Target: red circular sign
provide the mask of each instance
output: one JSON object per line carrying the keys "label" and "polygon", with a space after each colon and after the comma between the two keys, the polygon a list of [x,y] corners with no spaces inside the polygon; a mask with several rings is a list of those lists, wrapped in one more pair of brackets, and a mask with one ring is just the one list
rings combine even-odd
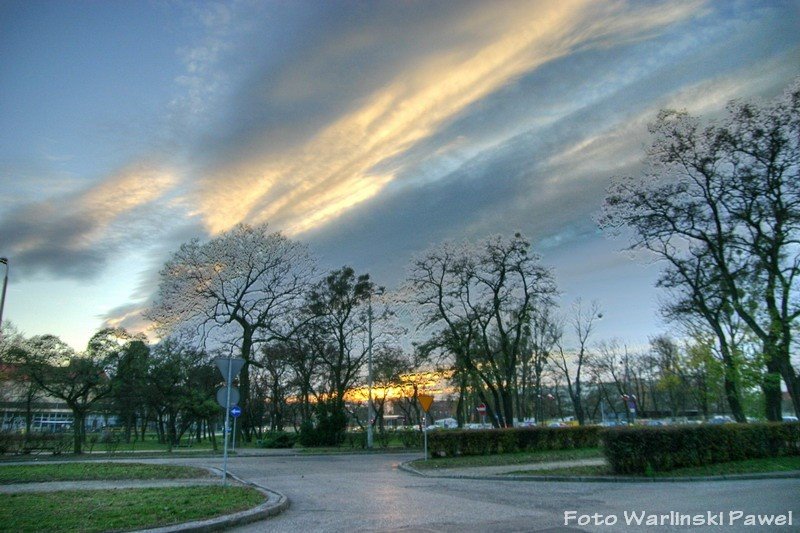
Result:
{"label": "red circular sign", "polygon": [[486,405],[484,404],[479,404],[476,409],[478,413],[482,415],[486,413]]}

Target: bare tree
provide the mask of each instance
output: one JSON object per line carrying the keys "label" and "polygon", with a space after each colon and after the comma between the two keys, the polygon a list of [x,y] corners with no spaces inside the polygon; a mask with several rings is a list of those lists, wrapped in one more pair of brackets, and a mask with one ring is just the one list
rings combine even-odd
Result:
{"label": "bare tree", "polygon": [[582,374],[589,357],[589,340],[595,328],[597,321],[602,318],[599,303],[593,300],[586,308],[580,298],[573,304],[571,314],[567,320],[568,324],[572,331],[577,347],[569,358],[564,347],[563,335],[559,335],[560,340],[557,344],[558,356],[554,359],[554,363],[558,370],[564,377],[576,417],[580,426],[585,423],[586,414],[583,403],[584,392],[583,387],[584,383]]}
{"label": "bare tree", "polygon": [[476,375],[493,400],[486,403],[489,414],[499,426],[513,426],[515,388],[518,382],[518,371],[526,341],[533,308],[551,305],[556,289],[551,272],[540,265],[538,256],[530,252],[530,243],[518,233],[513,238],[491,237],[471,246],[458,247],[446,244],[431,250],[413,263],[408,287],[424,311],[423,324],[439,328],[432,342],[454,355],[454,367]]}
{"label": "bare tree", "polygon": [[629,228],[633,230],[632,248],[645,249],[668,261],[672,265],[689,269],[700,261],[718,283],[713,287],[761,341],[766,370],[762,383],[766,401],[766,415],[769,420],[781,420],[781,377],[786,382],[796,413],[800,414],[800,381],[791,360],[793,336],[800,310],[798,295],[800,216],[800,83],[796,82],[781,97],[768,104],[731,102],[726,120],[703,127],[698,120],[684,112],[662,111],[650,129],[655,138],[648,152],[648,169],[640,179],[617,179],[607,194],[601,226],[608,228]]}
{"label": "bare tree", "polygon": [[248,441],[252,438],[253,425],[251,420],[249,390],[249,367],[253,362],[255,345],[288,336],[286,317],[298,313],[314,267],[306,247],[289,239],[280,233],[269,233],[267,224],[253,227],[241,224],[203,244],[196,240],[185,243],[166,264],[160,273],[161,279],[156,302],[147,314],[162,332],[168,333],[185,324],[194,324],[204,340],[211,334],[218,335],[217,340],[230,342],[245,362],[240,378],[243,414],[242,426]]}

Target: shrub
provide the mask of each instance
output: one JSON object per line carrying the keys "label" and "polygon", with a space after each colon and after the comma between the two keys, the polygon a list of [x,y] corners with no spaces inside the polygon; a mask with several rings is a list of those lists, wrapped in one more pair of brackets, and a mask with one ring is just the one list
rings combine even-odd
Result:
{"label": "shrub", "polygon": [[294,433],[290,433],[285,431],[270,431],[263,434],[263,438],[259,441],[259,445],[263,448],[292,448],[298,440],[298,435]]}
{"label": "shrub", "polygon": [[579,427],[555,428],[532,427],[479,430],[446,430],[429,433],[429,447],[433,457],[480,455],[489,455],[502,453],[525,452],[544,450],[556,450],[593,447],[599,446],[601,428],[594,426],[583,426]]}
{"label": "shrub", "polygon": [[361,430],[351,431],[346,433],[345,438],[345,443],[352,448],[356,448],[365,449],[367,445],[367,436],[366,432]]}
{"label": "shrub", "polygon": [[316,424],[309,421],[302,423],[300,429],[300,437],[299,441],[302,445],[307,447],[326,446],[337,446],[344,442],[347,423],[347,416],[341,403],[334,401],[318,402],[315,407],[315,412]]}
{"label": "shrub", "polygon": [[104,431],[101,436],[100,441],[104,444],[106,452],[110,454],[116,453],[121,441],[120,437],[118,433],[113,431]]}
{"label": "shrub", "polygon": [[0,454],[13,453],[17,453],[22,445],[24,436],[18,433],[12,432],[0,432]]}
{"label": "shrub", "polygon": [[408,429],[398,430],[395,432],[403,446],[407,448],[421,448],[423,443],[422,442],[422,432]]}
{"label": "shrub", "polygon": [[54,433],[30,433],[25,435],[21,435],[21,441],[19,442],[17,451],[26,454],[33,452],[51,451],[53,455],[57,455],[70,449],[72,445],[72,439],[69,435]]}
{"label": "shrub", "polygon": [[800,455],[800,423],[765,423],[761,424],[736,424],[692,426],[615,428],[604,432],[603,449],[612,471],[618,474],[644,474],[650,472],[662,472],[684,467],[701,466],[716,463],[768,457]]}
{"label": "shrub", "polygon": [[385,430],[379,430],[375,435],[377,438],[377,443],[383,448],[388,448],[391,438],[391,434]]}

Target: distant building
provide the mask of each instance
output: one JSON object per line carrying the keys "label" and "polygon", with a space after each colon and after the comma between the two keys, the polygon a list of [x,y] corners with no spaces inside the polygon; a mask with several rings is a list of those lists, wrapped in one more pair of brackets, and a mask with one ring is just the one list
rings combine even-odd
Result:
{"label": "distant building", "polygon": [[[31,389],[31,385],[28,379],[16,365],[0,364],[0,427],[0,431],[24,431],[26,427],[26,419],[29,412],[31,417],[31,431],[38,432],[51,432],[71,430],[74,421],[72,413],[65,403],[41,390]],[[115,425],[116,417],[101,413],[90,413],[86,419],[86,428],[91,431],[109,425]]]}

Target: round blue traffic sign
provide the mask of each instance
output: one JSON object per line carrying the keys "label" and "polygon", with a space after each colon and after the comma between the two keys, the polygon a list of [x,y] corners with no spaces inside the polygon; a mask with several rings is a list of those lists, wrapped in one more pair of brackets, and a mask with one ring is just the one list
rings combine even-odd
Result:
{"label": "round blue traffic sign", "polygon": [[230,414],[235,418],[239,417],[241,415],[242,411],[240,407],[238,406],[233,406],[230,410]]}

